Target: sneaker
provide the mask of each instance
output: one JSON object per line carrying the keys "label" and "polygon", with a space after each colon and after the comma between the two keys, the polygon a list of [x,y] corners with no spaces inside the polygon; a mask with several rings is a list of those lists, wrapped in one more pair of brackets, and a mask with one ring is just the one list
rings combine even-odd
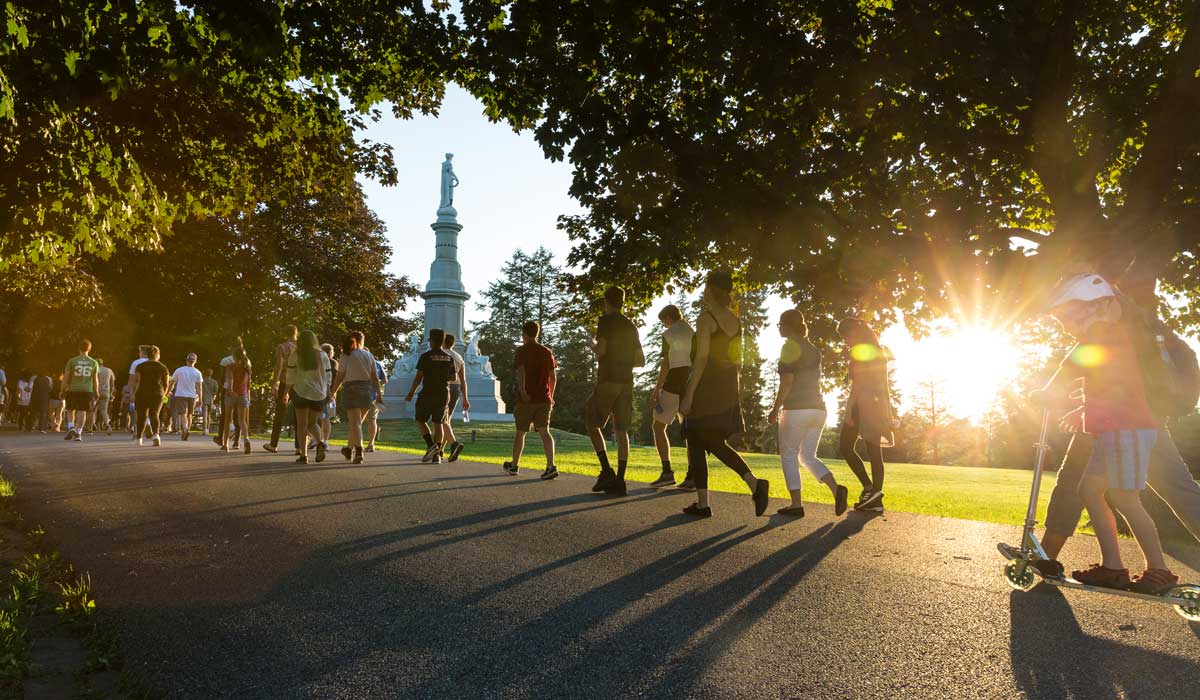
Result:
{"label": "sneaker", "polygon": [[[262,444],[262,449],[271,453],[277,453],[278,449],[277,445],[269,443]],[[234,448],[236,449],[238,446],[235,440]]]}
{"label": "sneaker", "polygon": [[435,464],[441,464],[443,461],[443,454],[440,450],[433,458],[430,463]]}
{"label": "sneaker", "polygon": [[70,441],[74,439],[75,435],[75,430],[71,428],[67,433],[64,438],[65,441]]}
{"label": "sneaker", "polygon": [[655,488],[662,488],[676,486],[675,477],[672,470],[664,470],[656,480],[649,485]]}
{"label": "sneaker", "polygon": [[1134,577],[1128,590],[1140,593],[1154,595],[1160,595],[1168,591],[1179,583],[1179,577],[1166,569],[1148,569]]}
{"label": "sneaker", "polygon": [[839,516],[844,514],[848,507],[848,489],[844,486],[838,485],[836,490],[835,499],[835,514]]}
{"label": "sneaker", "polygon": [[225,452],[229,452],[230,450],[229,446],[223,445],[219,445],[219,450]]}
{"label": "sneaker", "polygon": [[375,447],[373,444],[369,444],[365,449],[365,452],[372,453],[376,452],[375,451]]}
{"label": "sneaker", "polygon": [[351,460],[352,456],[352,451],[349,446],[345,446],[340,449],[341,453],[346,460]]}
{"label": "sneaker", "polygon": [[243,450],[244,454],[251,454],[252,449],[250,441],[246,439],[243,445]]}
{"label": "sneaker", "polygon": [[184,431],[181,435],[181,440],[184,441],[188,441],[189,439],[190,432],[188,431]]}
{"label": "sneaker", "polygon": [[143,438],[139,436],[136,439],[138,446],[143,446],[144,442]]}
{"label": "sneaker", "polygon": [[364,464],[363,449],[360,447],[354,449],[354,457],[352,461],[353,464]]}
{"label": "sneaker", "polygon": [[695,491],[696,487],[694,482],[691,478],[686,478],[675,487],[680,490],[689,491]]}
{"label": "sneaker", "polygon": [[864,511],[880,513],[884,512],[883,494],[880,492],[872,493],[872,498],[868,503],[863,505],[859,510]]}
{"label": "sneaker", "polygon": [[298,464],[309,464],[307,454],[303,454],[296,458],[295,463]]}
{"label": "sneaker", "polygon": [[503,463],[502,467],[506,473],[513,476],[517,475],[519,470],[519,466],[507,461]]}
{"label": "sneaker", "polygon": [[78,442],[82,442],[82,434],[78,433],[74,436],[73,441]]}
{"label": "sneaker", "polygon": [[451,447],[450,454],[448,458],[448,462],[456,462],[465,447],[463,443],[455,441]]}
{"label": "sneaker", "polygon": [[158,434],[154,434],[152,438],[152,444],[156,447],[161,446],[161,438]]}
{"label": "sneaker", "polygon": [[436,445],[430,445],[421,459],[422,463],[427,463],[431,462],[434,456],[440,451],[439,447],[435,444]]}
{"label": "sneaker", "polygon": [[591,489],[593,493],[599,493],[605,491],[609,481],[614,480],[616,476],[615,472],[610,469],[602,469],[595,483]]}
{"label": "sneaker", "polygon": [[326,446],[322,443],[318,443],[316,450],[316,462],[320,463],[324,461],[326,457]]}
{"label": "sneaker", "polygon": [[866,487],[862,492],[859,498],[853,506],[853,510],[860,510],[867,501],[872,497],[873,493],[870,487]]}
{"label": "sneaker", "polygon": [[234,440],[232,445],[232,449],[236,450],[240,448],[241,443],[240,438]]}
{"label": "sneaker", "polygon": [[755,507],[755,512],[756,516],[763,516],[769,503],[769,480],[758,478],[756,487],[752,497]]}
{"label": "sneaker", "polygon": [[1104,567],[1100,564],[1094,564],[1085,570],[1077,570],[1072,572],[1072,578],[1080,583],[1100,587],[1120,589],[1126,589],[1130,587],[1131,583],[1127,569],[1111,569]]}
{"label": "sneaker", "polygon": [[699,507],[697,503],[692,504],[683,508],[682,511],[685,515],[701,518],[707,518],[712,517],[712,512],[711,507]]}
{"label": "sneaker", "polygon": [[627,496],[627,489],[625,480],[613,477],[606,485],[604,489],[605,494],[617,496]]}
{"label": "sneaker", "polygon": [[549,465],[544,471],[539,478],[544,481],[555,479],[559,474],[559,473],[555,465]]}

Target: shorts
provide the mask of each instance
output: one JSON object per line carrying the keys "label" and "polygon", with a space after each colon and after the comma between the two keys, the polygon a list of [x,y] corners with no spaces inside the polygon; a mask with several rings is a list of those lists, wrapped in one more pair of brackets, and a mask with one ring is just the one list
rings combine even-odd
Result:
{"label": "shorts", "polygon": [[448,415],[448,394],[431,395],[423,392],[417,396],[415,408],[415,417],[418,422],[426,422],[441,423],[445,421]]}
{"label": "shorts", "polygon": [[529,403],[518,401],[515,405],[513,413],[517,432],[529,432],[531,428],[539,431],[548,428],[553,407],[552,403]]}
{"label": "shorts", "polygon": [[91,411],[92,407],[92,402],[95,396],[92,392],[82,392],[72,391],[66,393],[66,408],[70,411]]}
{"label": "shorts", "polygon": [[653,408],[653,417],[656,422],[666,425],[670,425],[678,418],[681,395],[663,390],[660,391],[658,400]]}
{"label": "shorts", "polygon": [[250,407],[250,397],[247,395],[241,395],[225,394],[223,405],[226,409],[238,407]]}
{"label": "shorts", "polygon": [[296,409],[302,409],[314,411],[319,411],[323,410],[325,404],[324,400],[312,400],[293,394],[292,399],[292,403]]}
{"label": "shorts", "polygon": [[460,386],[457,384],[449,385],[449,397],[447,413],[447,420],[453,417],[455,410],[456,410],[461,397]]}
{"label": "shorts", "polygon": [[343,384],[342,397],[342,402],[345,408],[349,410],[363,410],[371,408],[373,403],[371,396],[371,381],[359,380],[357,381],[348,381]]}
{"label": "shorts", "polygon": [[589,431],[606,427],[610,414],[614,420],[616,429],[623,432],[630,428],[632,420],[632,401],[633,387],[632,383],[602,382],[596,385],[585,407],[585,421]]}
{"label": "shorts", "polygon": [[195,404],[196,400],[195,397],[180,397],[176,396],[171,399],[171,408],[174,415],[190,414],[194,412]]}
{"label": "shorts", "polygon": [[1088,463],[1087,475],[1106,478],[1110,489],[1136,491],[1144,490],[1147,480],[1150,457],[1159,433],[1158,429],[1135,429],[1102,432],[1095,435],[1092,454]]}

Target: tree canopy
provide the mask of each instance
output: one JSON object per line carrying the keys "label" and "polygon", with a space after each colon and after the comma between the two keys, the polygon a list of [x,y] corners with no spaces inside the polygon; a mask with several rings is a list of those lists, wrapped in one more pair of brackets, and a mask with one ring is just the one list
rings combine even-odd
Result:
{"label": "tree canopy", "polygon": [[454,30],[446,21],[444,1],[403,0],[382,6],[368,0],[251,2],[148,0],[11,0],[5,3],[4,37],[0,42],[0,269],[61,266],[82,253],[106,258],[120,247],[155,250],[177,222],[250,211],[263,202],[282,203],[287,197],[352,190],[356,172],[394,182],[395,167],[389,146],[355,138],[375,104],[387,99],[398,116],[436,111],[451,64]]}
{"label": "tree canopy", "polygon": [[546,0],[463,0],[464,31],[468,38],[465,81],[495,118],[532,131],[548,158],[569,158],[575,170],[571,193],[586,210],[560,222],[576,243],[570,261],[596,279],[621,281],[648,298],[692,270],[732,265],[815,308],[877,312],[898,308],[920,315],[974,307],[1000,296],[1009,312],[1072,261],[1088,260],[1144,295],[1155,280],[1200,301],[1197,239],[1200,131],[1191,123],[1200,104],[1200,3],[1184,0],[1137,3],[1023,0],[903,3],[760,0],[716,4],[694,0],[570,3]]}

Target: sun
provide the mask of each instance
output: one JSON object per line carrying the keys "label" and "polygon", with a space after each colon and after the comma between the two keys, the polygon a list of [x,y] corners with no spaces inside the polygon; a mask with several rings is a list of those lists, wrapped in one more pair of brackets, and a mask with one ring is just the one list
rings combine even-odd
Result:
{"label": "sun", "polygon": [[881,340],[891,349],[896,360],[896,384],[907,404],[911,405],[918,395],[927,399],[930,393],[946,417],[965,418],[978,424],[992,405],[999,391],[1015,381],[1021,354],[1009,333],[985,324],[954,324],[947,322],[936,326],[928,336],[916,340],[901,326],[892,327]]}

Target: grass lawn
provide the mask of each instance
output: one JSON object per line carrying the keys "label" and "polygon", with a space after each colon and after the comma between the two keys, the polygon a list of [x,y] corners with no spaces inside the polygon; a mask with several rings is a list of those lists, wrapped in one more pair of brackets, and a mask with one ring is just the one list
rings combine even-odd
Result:
{"label": "grass lawn", "polygon": [[[889,510],[1016,525],[1023,523],[1031,481],[1031,472],[1019,469],[996,469],[888,463],[885,504]],[[456,421],[454,427],[460,440],[467,444],[463,459],[498,464],[511,458],[512,424],[472,422],[464,425]],[[558,464],[560,471],[589,475],[598,474],[598,463],[586,436],[555,431]],[[425,450],[414,423],[406,421],[383,421],[376,448],[421,455]],[[630,481],[652,482],[660,473],[660,463],[653,446],[632,447],[627,477]],[[745,458],[756,475],[770,479],[772,497],[788,498],[778,455],[746,454]],[[747,489],[737,474],[710,458],[710,485],[711,489],[749,495]],[[521,462],[523,478],[535,477],[545,467],[541,441],[535,433],[529,434]],[[827,488],[802,470],[806,502],[832,504],[832,496]],[[850,489],[852,502],[862,489],[843,460],[825,460],[837,479]],[[1045,505],[1054,483],[1054,474],[1047,474],[1042,481],[1039,520],[1044,514]],[[683,448],[672,449],[672,465],[680,479],[686,470],[686,457]],[[338,442],[346,436],[345,424],[335,424],[333,439]],[[615,448],[609,444],[610,456],[615,467]]]}

